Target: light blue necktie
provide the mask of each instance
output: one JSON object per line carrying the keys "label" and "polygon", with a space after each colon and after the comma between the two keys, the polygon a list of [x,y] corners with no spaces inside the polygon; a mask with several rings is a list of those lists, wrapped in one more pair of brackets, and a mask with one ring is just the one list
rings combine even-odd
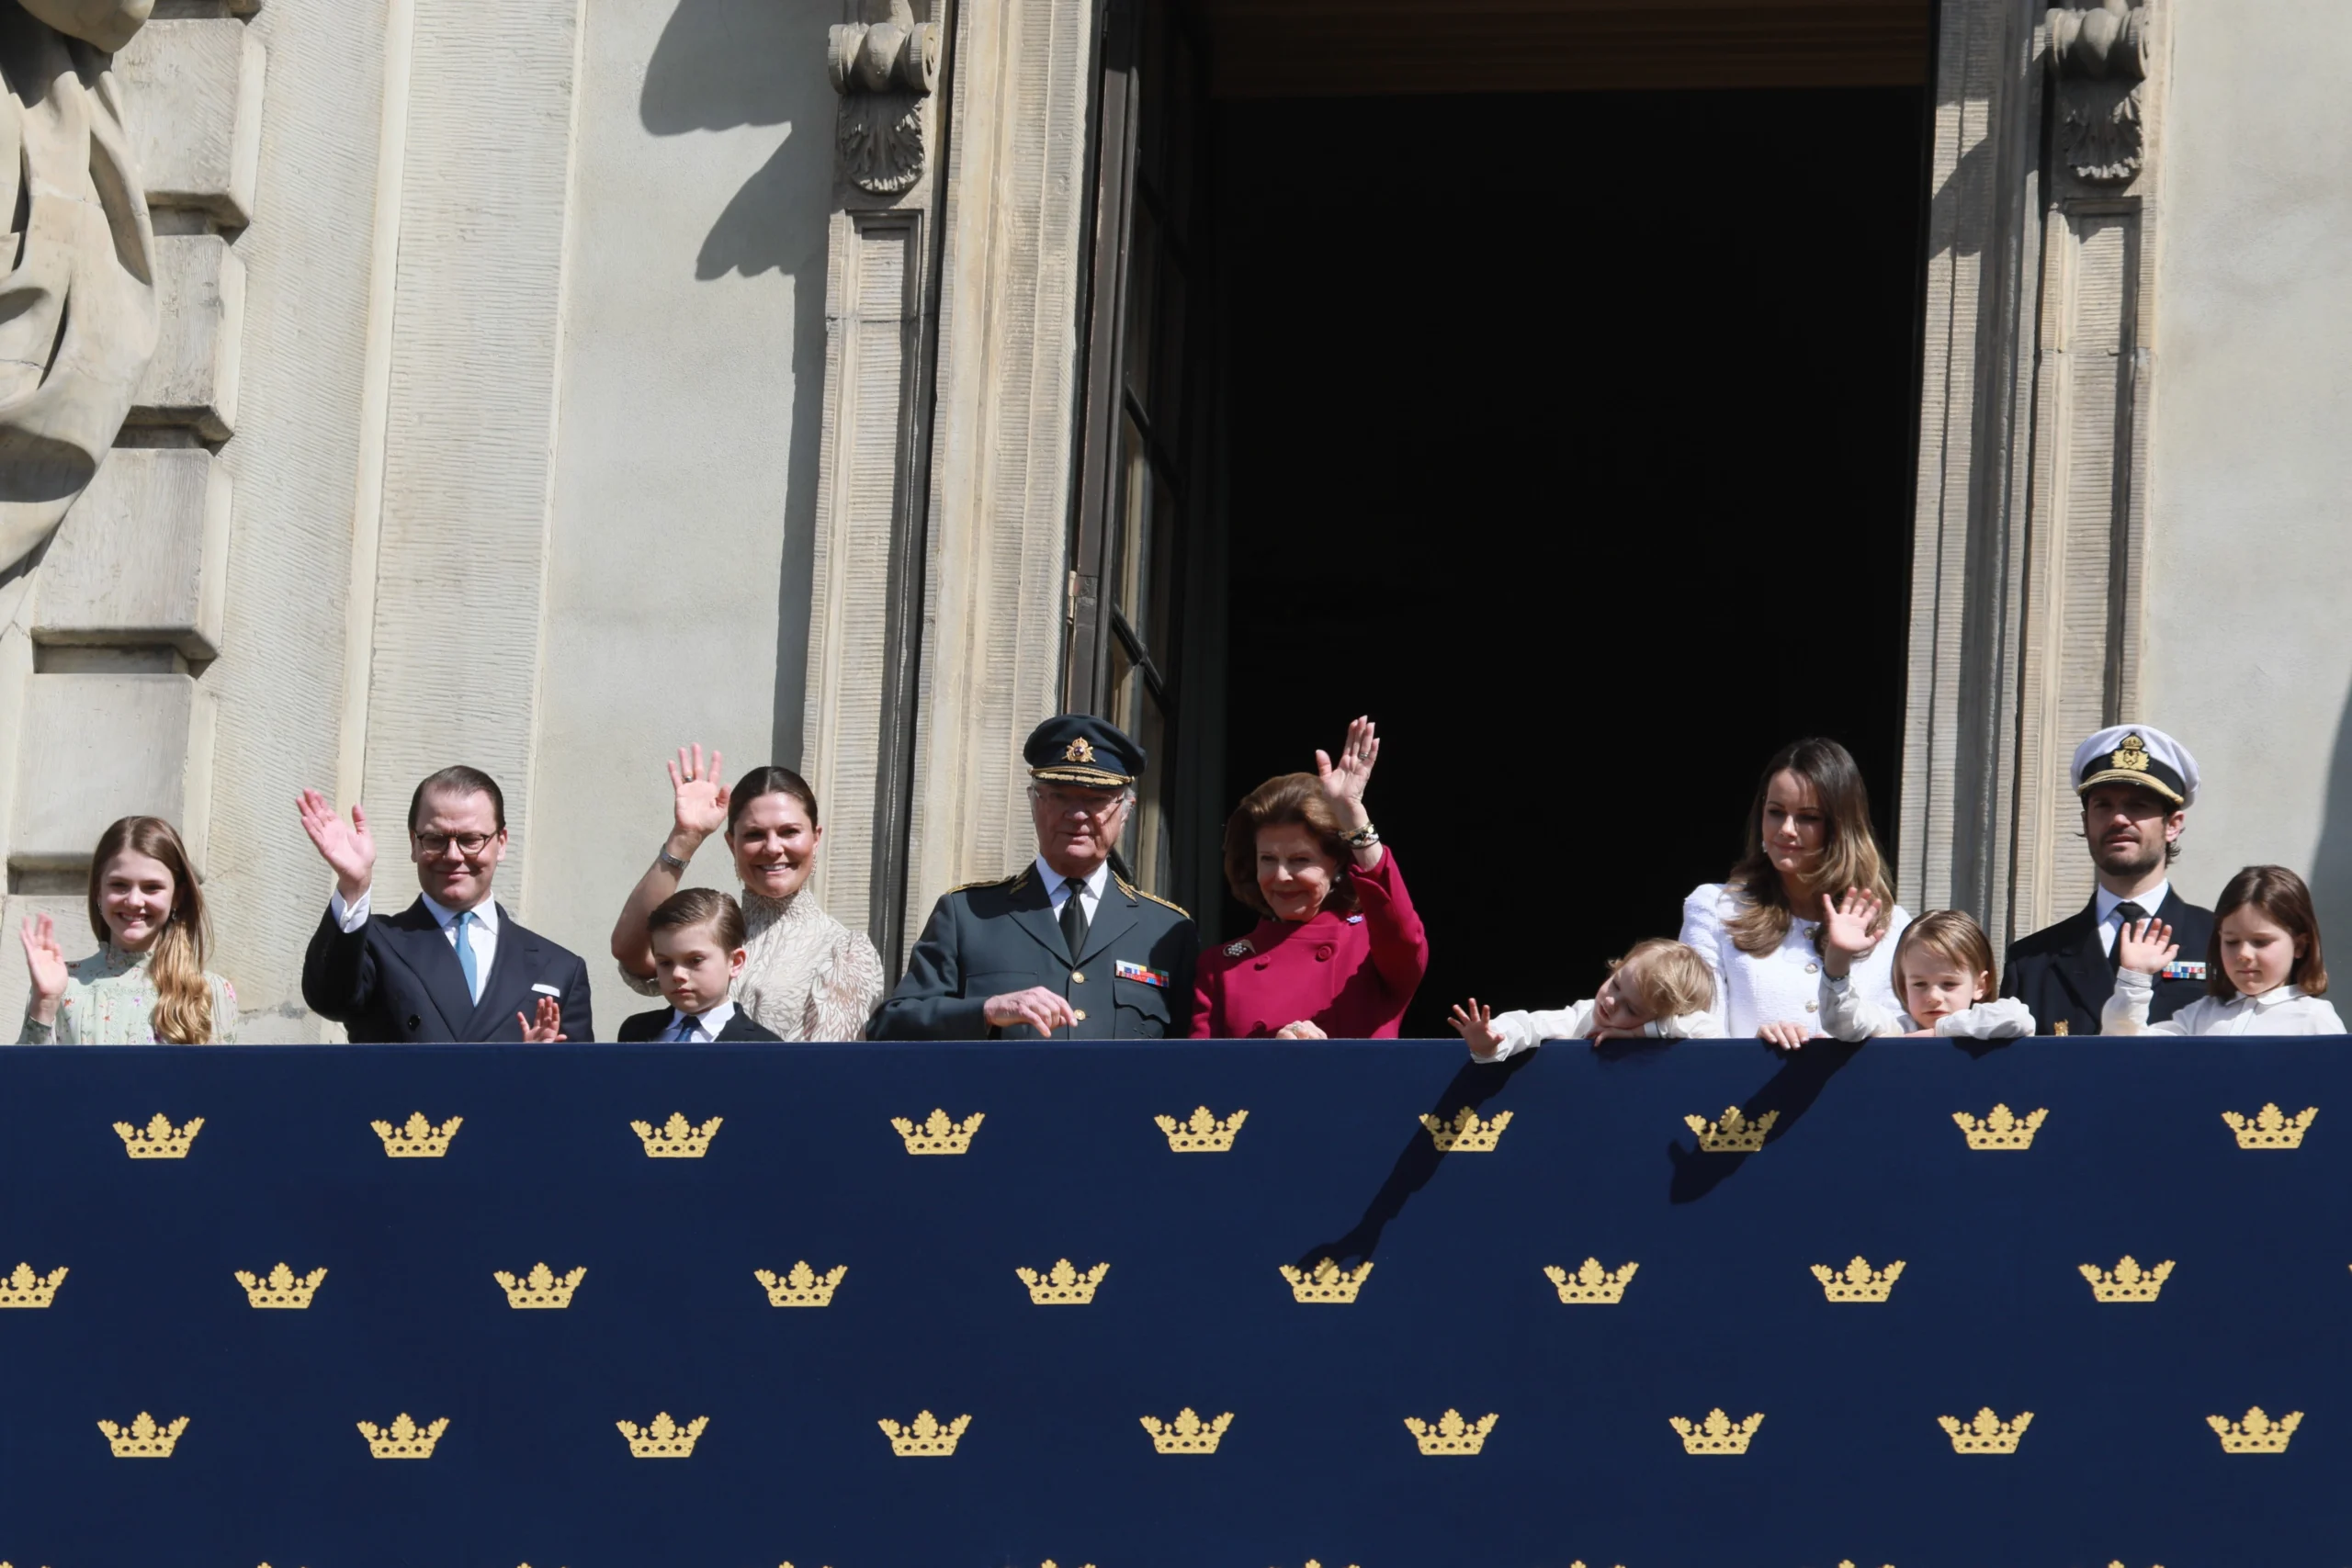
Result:
{"label": "light blue necktie", "polygon": [[691,1043],[696,1029],[698,1020],[691,1015],[681,1014],[675,1019],[670,1038],[672,1043]]}
{"label": "light blue necktie", "polygon": [[456,952],[471,1000],[479,1003],[481,992],[478,958],[469,935],[469,926],[477,917],[469,910],[458,914],[454,924]]}

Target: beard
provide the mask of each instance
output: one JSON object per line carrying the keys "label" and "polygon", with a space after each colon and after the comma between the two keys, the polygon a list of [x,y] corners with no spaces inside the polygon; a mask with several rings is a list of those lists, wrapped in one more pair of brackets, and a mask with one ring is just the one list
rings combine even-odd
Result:
{"label": "beard", "polygon": [[2164,862],[2166,845],[2161,838],[2153,845],[2144,845],[2135,839],[2130,842],[2110,844],[2097,840],[2091,842],[2091,851],[2095,864],[2100,871],[2111,875],[2140,875],[2154,869]]}

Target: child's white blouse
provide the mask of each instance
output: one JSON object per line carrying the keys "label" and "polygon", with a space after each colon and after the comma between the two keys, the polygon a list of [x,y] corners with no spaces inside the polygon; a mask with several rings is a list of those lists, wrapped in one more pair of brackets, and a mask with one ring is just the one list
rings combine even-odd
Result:
{"label": "child's white blouse", "polygon": [[2347,1033],[2346,1027],[2332,1004],[2289,984],[2255,997],[2201,998],[2164,1021],[2150,1025],[2148,1016],[2154,991],[2154,976],[2125,968],[2117,972],[2115,989],[2102,1014],[2102,1032],[2110,1035],[2166,1035],[2307,1036]]}
{"label": "child's white blouse", "polygon": [[[1820,920],[1797,917],[1778,948],[1759,956],[1737,948],[1725,923],[1744,908],[1744,897],[1721,884],[1698,886],[1685,900],[1680,941],[1697,950],[1714,974],[1718,991],[1713,1013],[1724,1033],[1732,1038],[1753,1038],[1764,1023],[1805,1022],[1817,1033],[1828,1032],[1820,1017],[1822,968],[1815,941]],[[1850,965],[1853,990],[1889,1015],[1902,1011],[1892,984],[1893,955],[1910,918],[1900,907],[1893,907],[1883,936],[1870,954]]]}
{"label": "child's white blouse", "polygon": [[[1825,973],[1820,988],[1822,1029],[1833,1038],[1857,1043],[1874,1037],[1908,1035],[1919,1027],[1908,1012],[1890,1014],[1860,995],[1850,984],[1839,984]],[[1986,1041],[2030,1037],[2038,1027],[2027,1005],[2018,998],[1998,998],[1982,1002],[1939,1019],[1933,1032],[1938,1037]]]}
{"label": "child's white blouse", "polygon": [[[1494,1015],[1490,1027],[1500,1038],[1493,1055],[1481,1055],[1473,1049],[1473,1059],[1492,1063],[1536,1047],[1544,1040],[1580,1040],[1593,1031],[1596,999],[1585,999],[1566,1010],[1513,1011]],[[1644,1037],[1658,1039],[1720,1037],[1722,1028],[1710,1013],[1699,1012],[1654,1021],[1643,1027]]]}

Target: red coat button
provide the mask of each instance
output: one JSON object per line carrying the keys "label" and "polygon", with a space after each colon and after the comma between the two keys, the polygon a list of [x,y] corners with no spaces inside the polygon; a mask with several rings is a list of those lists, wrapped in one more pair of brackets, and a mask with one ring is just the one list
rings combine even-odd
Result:
{"label": "red coat button", "polygon": [[1317,947],[1315,956],[1317,962],[1327,962],[1334,956],[1336,950],[1335,944],[1324,943]]}
{"label": "red coat button", "polygon": [[1254,970],[1262,971],[1269,966],[1271,960],[1267,958],[1259,958],[1253,966]]}

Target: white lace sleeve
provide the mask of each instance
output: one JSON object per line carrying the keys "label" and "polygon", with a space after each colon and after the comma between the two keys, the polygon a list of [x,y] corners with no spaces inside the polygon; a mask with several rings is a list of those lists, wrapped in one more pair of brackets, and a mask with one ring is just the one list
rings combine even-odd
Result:
{"label": "white lace sleeve", "polygon": [[1534,1011],[1520,1010],[1495,1015],[1491,1025],[1501,1039],[1493,1055],[1473,1057],[1483,1062],[1495,1062],[1536,1047],[1544,1039],[1579,1039],[1589,1030],[1593,1003],[1586,999],[1566,1010]]}
{"label": "white lace sleeve", "polygon": [[2038,1027],[2028,1005],[2020,998],[2007,998],[1981,1002],[1939,1021],[1935,1032],[1941,1037],[1985,1041],[2030,1037]]}
{"label": "white lace sleeve", "polygon": [[616,964],[616,968],[625,987],[637,994],[644,996],[656,996],[662,994],[658,979],[653,976],[639,977],[625,967]]}
{"label": "white lace sleeve", "polygon": [[1718,1038],[1728,1032],[1728,991],[1724,968],[1725,931],[1719,905],[1724,890],[1719,885],[1702,885],[1685,898],[1679,941],[1698,953],[1710,969],[1714,982],[1714,999],[1708,1011],[1715,1021]]}
{"label": "white lace sleeve", "polygon": [[[2148,1021],[2154,984],[2154,976],[2136,970],[2118,969],[2114,989],[2102,1011],[2101,1031],[2102,1035],[2133,1035],[2153,1032]],[[2183,1033],[2186,1030],[2172,1030],[2167,1032]]]}
{"label": "white lace sleeve", "polygon": [[1722,1021],[1710,1012],[1698,1011],[1657,1020],[1645,1026],[1644,1032],[1650,1037],[1667,1040],[1724,1038],[1724,1031]]}
{"label": "white lace sleeve", "polygon": [[885,979],[877,951],[865,934],[842,931],[811,981],[801,1039],[815,1042],[853,1042],[865,1040],[867,1024],[885,990]]}

